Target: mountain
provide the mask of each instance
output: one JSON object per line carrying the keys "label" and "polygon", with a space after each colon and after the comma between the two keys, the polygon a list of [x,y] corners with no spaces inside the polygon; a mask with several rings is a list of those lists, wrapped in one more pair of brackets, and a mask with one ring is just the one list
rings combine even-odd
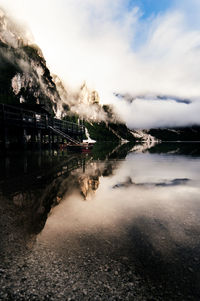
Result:
{"label": "mountain", "polygon": [[[91,90],[85,82],[74,92],[68,87],[66,88],[58,76],[51,74],[41,50],[38,46],[34,44],[30,38],[30,34],[22,27],[11,20],[1,8],[0,10],[0,103],[21,106],[35,109],[38,105],[54,116],[76,122],[80,119],[84,120],[91,138],[97,141],[133,141],[146,142],[150,145],[161,140],[164,141],[187,141],[189,140],[200,141],[200,127],[196,127],[171,129],[131,130],[123,123],[110,106],[101,106],[99,103],[99,96],[97,91]],[[172,100],[189,104],[191,100],[165,96],[156,96],[154,100],[163,101]],[[117,97],[123,98],[123,100],[132,102],[135,98],[128,95],[122,95],[116,94]]]}
{"label": "mountain", "polygon": [[93,121],[107,121],[108,117],[107,114],[99,104],[99,96],[97,91],[89,89],[85,81],[76,91],[72,91],[69,87],[66,88],[58,76],[51,74],[41,50],[41,49],[30,40],[30,34],[10,19],[2,9],[0,9],[0,102],[13,105],[40,105],[51,114],[61,118],[65,116],[76,116]]}
{"label": "mountain", "polygon": [[136,130],[132,130],[132,134],[133,134],[136,140],[146,142],[150,145],[152,145],[156,143],[165,142],[195,142],[200,141],[200,126],[189,126],[191,127],[163,128],[157,128],[146,130],[147,129]]}
{"label": "mountain", "polygon": [[4,12],[0,9],[0,102],[3,103],[16,105],[22,103],[33,105],[38,104],[43,105],[48,112],[52,114],[56,114],[58,100],[60,99],[56,86],[53,80],[41,50],[38,46],[30,43],[21,29],[9,19]]}
{"label": "mountain", "polygon": [[91,139],[98,141],[96,142],[105,141],[113,141],[118,143],[135,142],[137,140],[132,133],[132,132],[124,123],[116,122],[107,122],[101,121],[103,122],[85,122],[85,125],[88,130]]}
{"label": "mountain", "polygon": [[151,94],[137,95],[133,96],[129,94],[124,94],[114,93],[114,94],[117,98],[122,99],[130,103],[131,103],[138,99],[146,100],[161,101],[173,101],[178,103],[191,104],[192,101],[190,99],[178,97],[174,95],[157,95]]}
{"label": "mountain", "polygon": [[200,126],[192,126],[190,127],[169,128],[152,129],[148,131],[149,134],[153,136],[157,139],[164,141],[200,141]]}
{"label": "mountain", "polygon": [[3,10],[0,9],[0,103],[21,106],[26,108],[36,110],[39,104],[41,106],[52,115],[72,121],[76,122],[80,119],[84,119],[89,131],[95,140],[109,140],[114,141],[135,140],[133,136],[124,124],[118,121],[118,117],[114,113],[111,107],[107,106],[101,106],[99,103],[99,96],[97,91],[89,89],[85,81],[76,91],[72,91],[69,87],[65,87],[61,79],[56,75],[51,74],[44,57],[40,48],[31,41],[26,31],[10,19]]}
{"label": "mountain", "polygon": [[[200,126],[194,125],[183,127],[173,127],[145,129],[135,129],[131,131],[136,140],[141,141],[147,142],[151,144],[155,142],[168,141],[200,141]],[[190,99],[182,98],[170,95],[142,95],[132,96],[128,94],[115,94],[116,97],[126,102],[131,103],[139,99],[147,101],[162,102],[172,102],[182,103],[189,106],[192,102]]]}

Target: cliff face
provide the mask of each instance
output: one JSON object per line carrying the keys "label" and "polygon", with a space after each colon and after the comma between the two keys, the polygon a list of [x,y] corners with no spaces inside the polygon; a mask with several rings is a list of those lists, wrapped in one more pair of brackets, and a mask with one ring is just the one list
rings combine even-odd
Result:
{"label": "cliff face", "polygon": [[0,9],[0,102],[8,104],[18,104],[23,103],[33,105],[38,104],[42,105],[49,113],[54,114],[58,117],[64,117],[66,114],[79,116],[85,119],[99,121],[108,119],[106,113],[99,104],[99,97],[97,92],[89,89],[85,82],[75,91],[71,91],[69,87],[66,89],[61,80],[55,75],[51,75],[42,52],[38,46],[33,44],[30,39],[30,35],[25,30],[15,23]]}
{"label": "cliff face", "polygon": [[14,104],[25,103],[33,105],[34,104],[42,104],[52,115],[57,109],[57,104],[60,98],[55,84],[46,65],[46,62],[40,49],[36,45],[30,44],[24,32],[20,30],[17,26],[13,25],[12,21],[0,9],[0,102],[10,104]]}

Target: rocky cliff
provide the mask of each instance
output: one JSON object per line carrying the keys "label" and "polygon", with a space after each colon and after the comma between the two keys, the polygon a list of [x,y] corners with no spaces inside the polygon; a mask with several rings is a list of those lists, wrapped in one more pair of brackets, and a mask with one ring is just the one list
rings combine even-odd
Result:
{"label": "rocky cliff", "polygon": [[55,84],[51,76],[42,52],[39,47],[31,43],[23,30],[15,24],[12,21],[1,9],[0,12],[0,103],[17,104],[24,103],[33,105],[34,104],[40,104],[44,106],[46,110],[53,114],[57,111],[57,104],[60,98]]}

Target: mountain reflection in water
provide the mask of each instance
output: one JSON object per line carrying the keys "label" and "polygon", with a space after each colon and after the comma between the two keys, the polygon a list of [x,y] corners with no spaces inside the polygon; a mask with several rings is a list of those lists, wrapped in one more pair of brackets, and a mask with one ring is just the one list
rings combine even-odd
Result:
{"label": "mountain reflection in water", "polygon": [[149,149],[122,145],[122,146],[102,151],[97,147],[94,153],[84,155],[50,152],[11,154],[1,160],[0,191],[0,228],[1,242],[0,246],[1,260],[0,267],[2,290],[0,294],[0,300],[17,300],[21,298],[27,300],[43,299],[54,300],[112,300],[165,300],[199,300],[200,296],[200,256],[199,252],[200,242],[200,158],[197,145],[195,155],[182,150],[181,145],[175,145],[174,152],[172,146],[166,145],[167,153],[164,146]]}

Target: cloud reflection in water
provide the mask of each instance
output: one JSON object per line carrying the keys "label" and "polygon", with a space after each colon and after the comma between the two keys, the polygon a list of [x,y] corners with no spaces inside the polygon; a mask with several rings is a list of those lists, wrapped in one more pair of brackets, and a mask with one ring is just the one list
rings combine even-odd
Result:
{"label": "cloud reflection in water", "polygon": [[[200,231],[199,222],[200,207],[199,202],[200,197],[199,180],[200,160],[189,157],[168,155],[130,154],[125,161],[93,162],[86,167],[85,174],[78,170],[74,172],[78,179],[79,187],[74,187],[71,192],[64,197],[62,202],[57,207],[53,208],[44,229],[38,239],[47,243],[54,243],[61,246],[67,238],[72,236],[78,239],[79,235],[91,233],[105,233],[110,237],[115,236],[122,240],[130,236],[129,230],[134,231],[134,227],[141,230],[141,233],[145,233],[154,248],[164,254],[174,252],[178,243],[192,247],[195,243],[194,236]],[[101,176],[106,167],[109,163],[114,171],[107,177]],[[120,182],[124,189],[113,189],[113,187],[119,187],[115,184]],[[84,197],[87,201],[83,203],[83,198],[82,193]],[[129,180],[123,182],[124,178]]]}

